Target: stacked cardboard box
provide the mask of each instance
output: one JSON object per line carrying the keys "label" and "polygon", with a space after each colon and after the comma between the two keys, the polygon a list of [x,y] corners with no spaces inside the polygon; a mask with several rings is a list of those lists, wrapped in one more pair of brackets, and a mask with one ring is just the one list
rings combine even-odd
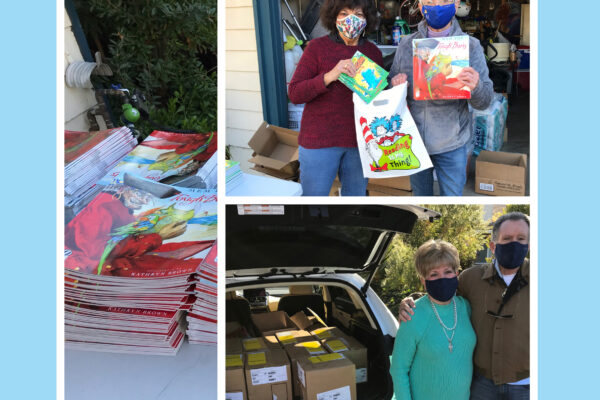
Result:
{"label": "stacked cardboard box", "polygon": [[245,357],[244,368],[247,386],[248,400],[262,400],[266,399],[293,400],[293,395],[291,381],[291,373],[290,364],[286,354],[282,349],[270,349],[266,350],[243,353]]}
{"label": "stacked cardboard box", "polygon": [[355,364],[356,371],[356,383],[362,383],[367,382],[367,371],[368,367],[367,348],[355,339],[352,337],[343,335],[341,336],[323,340],[324,347],[331,353],[338,353],[343,355]]}
{"label": "stacked cardboard box", "polygon": [[298,395],[301,393],[300,381],[299,380],[297,363],[299,359],[306,359],[309,357],[316,355],[322,355],[327,354],[327,352],[319,341],[313,340],[311,341],[307,341],[286,345],[284,348],[290,360],[292,371],[293,389],[295,394]]}
{"label": "stacked cardboard box", "polygon": [[298,377],[302,400],[337,399],[347,399],[356,400],[355,367],[353,363],[342,355],[337,353],[321,355],[311,356],[307,358],[298,358],[296,362],[298,371]]}
{"label": "stacked cardboard box", "polygon": [[236,338],[231,339],[226,339],[226,400],[248,400],[247,394],[244,367],[244,357],[240,340]]}

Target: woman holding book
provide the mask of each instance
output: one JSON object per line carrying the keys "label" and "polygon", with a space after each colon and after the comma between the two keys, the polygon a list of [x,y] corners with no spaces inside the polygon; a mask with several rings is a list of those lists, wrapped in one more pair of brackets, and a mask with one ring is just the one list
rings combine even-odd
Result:
{"label": "woman holding book", "polygon": [[450,243],[439,240],[430,240],[418,248],[415,257],[415,267],[427,294],[415,302],[415,308],[419,308],[421,312],[415,313],[411,320],[401,324],[396,335],[390,371],[393,381],[395,400],[445,400],[468,400],[473,370],[473,353],[476,341],[476,337],[470,321],[470,305],[466,299],[455,295],[458,284],[457,273],[459,265],[459,257],[457,249]]}
{"label": "woman holding book", "polygon": [[[468,104],[477,109],[486,109],[492,100],[493,88],[482,47],[477,39],[469,36],[469,66],[463,68],[456,78],[462,87],[467,87],[471,93],[471,99],[447,100],[424,100],[414,99],[413,84],[417,87],[422,84],[421,80],[413,74],[413,55],[413,43],[414,39],[449,37],[467,35],[461,29],[454,15],[459,6],[460,0],[420,0],[419,7],[425,19],[419,24],[417,32],[403,38],[398,46],[390,73],[392,86],[408,82],[409,87],[407,99],[408,106],[427,149],[436,172],[441,196],[461,196],[465,185],[469,143],[472,139],[472,127]],[[415,196],[433,196],[433,168],[411,175],[411,185]],[[447,91],[453,88],[444,87]]]}
{"label": "woman holding book", "polygon": [[352,91],[338,80],[342,73],[352,77],[356,74],[356,66],[351,62],[351,58],[358,50],[379,65],[383,62],[381,51],[365,38],[366,33],[374,30],[377,22],[377,15],[373,0],[326,0],[321,9],[321,21],[331,34],[310,41],[306,48],[290,83],[288,91],[290,101],[295,104],[305,104],[299,137],[300,178],[304,195],[310,196],[319,195],[327,196],[337,175],[340,179],[342,195],[365,195],[367,182],[363,175],[356,139]]}

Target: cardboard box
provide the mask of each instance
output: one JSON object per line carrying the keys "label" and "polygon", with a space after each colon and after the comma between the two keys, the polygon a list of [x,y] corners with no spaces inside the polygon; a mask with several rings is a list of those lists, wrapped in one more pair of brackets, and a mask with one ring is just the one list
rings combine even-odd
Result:
{"label": "cardboard box", "polygon": [[253,338],[246,338],[240,339],[243,352],[247,353],[248,352],[253,352],[267,350],[273,347],[272,346],[268,346],[267,343],[263,337]]}
{"label": "cardboard box", "polygon": [[292,373],[292,381],[294,393],[297,397],[301,392],[300,382],[298,376],[297,360],[301,358],[307,358],[311,356],[328,354],[325,348],[321,345],[320,341],[312,340],[285,346],[284,349],[286,352],[290,361]]}
{"label": "cardboard box", "polygon": [[402,190],[389,187],[376,185],[371,183],[368,183],[367,188],[368,196],[412,196],[414,192],[410,191]]}
{"label": "cardboard box", "polygon": [[282,346],[295,345],[293,344],[314,340],[313,336],[307,331],[303,330],[289,330],[285,331],[276,332],[275,335]]}
{"label": "cardboard box", "polygon": [[476,161],[475,193],[500,196],[524,196],[525,192],[527,173],[527,158],[526,154],[499,152],[481,151]]}
{"label": "cardboard box", "polygon": [[282,347],[280,343],[275,335],[265,335],[267,336],[263,336],[263,339],[268,349],[281,349]]}
{"label": "cardboard box", "polygon": [[323,345],[329,352],[342,354],[355,364],[356,372],[356,384],[367,382],[368,378],[367,373],[368,365],[367,348],[355,339],[352,337],[344,336],[324,340]]}
{"label": "cardboard box", "polygon": [[226,354],[226,394],[225,398],[228,400],[247,400],[246,382],[244,368],[244,358],[242,353],[236,354]]}
{"label": "cardboard box", "polygon": [[226,337],[242,337],[244,334],[243,328],[240,323],[236,322],[237,321],[233,321],[231,322],[226,322]]}
{"label": "cardboard box", "polygon": [[308,317],[303,311],[298,312],[289,318],[293,321],[293,322],[299,329],[304,330],[314,324],[316,318],[313,316]]}
{"label": "cardboard box", "polygon": [[272,350],[249,353],[246,354],[244,367],[247,387],[248,400],[263,400],[267,399],[288,400],[292,400],[293,396],[291,380],[291,371],[289,361],[285,352],[280,349],[272,349]]}
{"label": "cardboard box", "polygon": [[249,161],[260,167],[267,168],[291,176],[297,173],[299,165],[298,158],[298,132],[268,124],[264,121],[247,144],[253,149],[253,156]]}
{"label": "cardboard box", "polygon": [[243,352],[242,347],[241,339],[239,338],[226,338],[226,344],[225,348],[226,350],[226,354],[238,354]]}
{"label": "cardboard box", "polygon": [[379,178],[375,179],[373,178],[369,179],[369,184],[391,188],[398,189],[406,191],[412,191],[410,180],[410,176],[403,176],[405,177],[387,178]]}
{"label": "cardboard box", "polygon": [[253,166],[249,168],[251,169],[276,178],[286,180],[291,180],[295,181],[298,177],[298,173],[291,174],[282,172],[281,171],[256,165]]}
{"label": "cardboard box", "polygon": [[337,353],[314,356],[306,358],[300,358],[296,361],[298,373],[297,373],[303,400],[332,399],[347,399],[356,400],[355,365],[342,355]]}
{"label": "cardboard box", "polygon": [[297,329],[297,327],[288,316],[286,312],[282,311],[276,311],[274,312],[251,314],[252,321],[257,329],[264,335],[272,335],[279,331],[294,329]]}
{"label": "cardboard box", "polygon": [[311,335],[313,335],[317,340],[321,340],[328,339],[336,337],[342,337],[346,336],[341,330],[335,327],[321,327],[310,331]]}

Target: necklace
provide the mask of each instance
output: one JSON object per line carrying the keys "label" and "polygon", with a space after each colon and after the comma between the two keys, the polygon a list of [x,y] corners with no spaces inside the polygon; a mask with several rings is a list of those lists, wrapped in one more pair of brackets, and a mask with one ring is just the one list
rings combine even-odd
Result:
{"label": "necklace", "polygon": [[[451,354],[453,349],[452,341],[454,337],[455,331],[457,324],[457,310],[455,298],[454,296],[452,299],[454,311],[454,325],[450,328],[446,326],[440,317],[436,308],[434,304],[429,297],[429,301],[436,317],[441,325],[444,333],[449,343],[448,347]],[[447,330],[452,332],[450,337],[447,332]]]}

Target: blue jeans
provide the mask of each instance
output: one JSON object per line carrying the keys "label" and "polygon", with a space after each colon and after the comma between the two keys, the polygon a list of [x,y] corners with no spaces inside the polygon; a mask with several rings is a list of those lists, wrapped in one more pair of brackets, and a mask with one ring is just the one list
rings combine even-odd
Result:
{"label": "blue jeans", "polygon": [[368,180],[363,176],[361,163],[358,148],[334,147],[315,149],[309,149],[299,146],[300,178],[304,196],[328,196],[336,176],[338,174],[341,184],[341,194],[344,196],[365,196],[367,184]]}
{"label": "blue jeans", "polygon": [[[436,172],[437,177],[441,196],[462,196],[463,191],[466,181],[467,151],[467,144],[449,152],[432,155],[430,157]],[[433,167],[410,176],[411,185],[413,189],[413,196],[433,196]]]}
{"label": "blue jeans", "polygon": [[472,382],[470,392],[470,400],[530,400],[530,385],[511,385],[507,384],[495,385],[492,380],[490,380],[476,373],[475,372]]}

